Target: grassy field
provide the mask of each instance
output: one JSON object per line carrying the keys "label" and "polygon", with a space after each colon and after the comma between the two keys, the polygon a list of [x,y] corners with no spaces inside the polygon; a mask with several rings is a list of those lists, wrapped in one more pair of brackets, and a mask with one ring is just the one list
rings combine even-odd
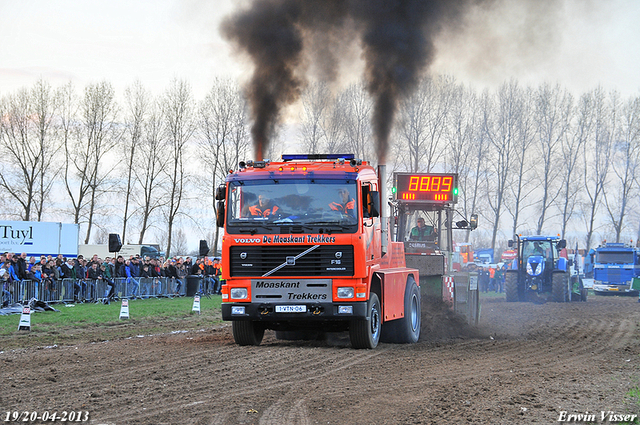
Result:
{"label": "grassy field", "polygon": [[87,342],[93,342],[176,331],[205,329],[221,322],[220,306],[221,298],[218,294],[207,298],[201,298],[201,314],[192,312],[193,297],[135,300],[129,300],[129,319],[119,319],[121,302],[114,302],[109,305],[95,304],[78,304],[74,305],[54,304],[58,312],[51,311],[31,313],[31,331],[17,331],[21,315],[0,316],[0,351],[12,349],[38,346],[65,345]]}

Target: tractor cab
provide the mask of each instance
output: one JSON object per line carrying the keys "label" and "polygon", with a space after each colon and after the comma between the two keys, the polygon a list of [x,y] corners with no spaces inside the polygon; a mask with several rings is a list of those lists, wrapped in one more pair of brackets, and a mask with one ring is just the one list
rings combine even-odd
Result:
{"label": "tractor cab", "polygon": [[558,252],[557,245],[548,240],[523,240],[523,261],[525,262],[527,274],[531,276],[539,276],[552,270],[558,258]]}

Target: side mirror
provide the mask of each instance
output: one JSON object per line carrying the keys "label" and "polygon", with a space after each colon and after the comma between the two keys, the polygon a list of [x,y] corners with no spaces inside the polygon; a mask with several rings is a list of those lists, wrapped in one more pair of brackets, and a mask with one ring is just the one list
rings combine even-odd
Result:
{"label": "side mirror", "polygon": [[378,191],[369,191],[367,198],[367,204],[366,206],[369,213],[369,217],[380,217],[380,197]]}
{"label": "side mirror", "polygon": [[225,205],[224,201],[220,200],[219,200],[217,204],[216,223],[218,227],[224,227],[225,217]]}
{"label": "side mirror", "polygon": [[557,244],[557,249],[560,250],[565,248],[566,246],[566,240],[562,239]]}
{"label": "side mirror", "polygon": [[476,229],[478,225],[478,215],[476,214],[471,214],[470,218],[469,227],[472,230]]}
{"label": "side mirror", "polygon": [[219,201],[224,200],[226,197],[226,187],[225,185],[221,185],[216,188],[215,199]]}
{"label": "side mirror", "polygon": [[511,248],[514,246],[514,242],[513,240],[509,240],[508,243],[508,247]]}

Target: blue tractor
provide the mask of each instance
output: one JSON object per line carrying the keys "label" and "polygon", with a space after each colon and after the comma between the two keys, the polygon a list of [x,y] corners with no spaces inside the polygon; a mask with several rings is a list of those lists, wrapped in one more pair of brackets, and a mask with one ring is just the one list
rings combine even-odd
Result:
{"label": "blue tractor", "polygon": [[557,302],[565,302],[573,300],[586,301],[587,292],[579,280],[572,279],[570,271],[571,261],[559,256],[559,252],[566,247],[566,241],[556,236],[516,236],[516,240],[510,240],[508,244],[510,248],[516,248],[518,254],[507,271],[505,277],[506,302],[550,300]]}

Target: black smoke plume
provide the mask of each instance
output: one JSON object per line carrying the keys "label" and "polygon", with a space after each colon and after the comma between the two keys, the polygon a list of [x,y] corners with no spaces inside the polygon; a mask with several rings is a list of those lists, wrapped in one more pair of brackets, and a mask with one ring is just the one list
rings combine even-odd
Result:
{"label": "black smoke plume", "polygon": [[[274,127],[278,122],[282,109],[297,100],[305,83],[304,75],[306,62],[302,52],[306,44],[312,44],[313,38],[342,31],[351,26],[357,31],[365,62],[365,78],[367,89],[374,101],[373,128],[379,163],[385,163],[389,137],[399,100],[410,94],[422,74],[434,58],[434,37],[442,27],[456,21],[470,0],[254,0],[249,7],[226,19],[221,26],[222,33],[250,57],[254,65],[253,75],[247,89],[253,121],[252,134],[256,159],[262,159]],[[330,63],[336,68],[327,75],[337,77],[338,59],[324,56],[322,60],[324,67]]]}

